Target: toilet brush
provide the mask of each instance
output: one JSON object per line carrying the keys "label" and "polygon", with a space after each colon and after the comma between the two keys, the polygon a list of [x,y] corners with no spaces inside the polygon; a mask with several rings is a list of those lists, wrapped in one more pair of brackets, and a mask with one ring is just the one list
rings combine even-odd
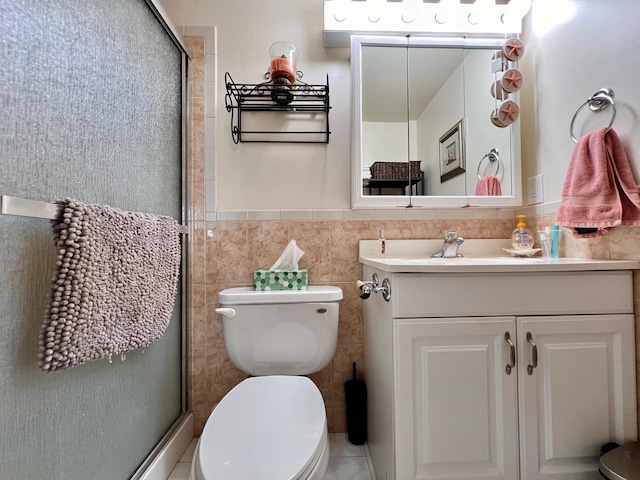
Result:
{"label": "toilet brush", "polygon": [[353,378],[345,382],[346,409],[347,421],[348,440],[353,444],[358,445],[364,444],[367,439],[367,392],[365,382],[361,380],[357,379],[356,363],[354,361],[352,365],[353,371]]}

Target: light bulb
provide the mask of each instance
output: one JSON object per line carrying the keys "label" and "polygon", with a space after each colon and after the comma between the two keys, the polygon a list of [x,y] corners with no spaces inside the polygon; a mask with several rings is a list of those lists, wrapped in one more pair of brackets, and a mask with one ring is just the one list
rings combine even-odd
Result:
{"label": "light bulb", "polygon": [[377,23],[381,19],[384,12],[384,1],[380,0],[371,0],[367,2],[368,17],[367,17],[370,23]]}
{"label": "light bulb", "polygon": [[496,6],[494,0],[475,0],[475,2],[468,17],[469,24],[476,25],[479,23],[484,23],[488,22],[493,14],[497,15],[497,11]]}
{"label": "light bulb", "polygon": [[444,24],[448,22],[452,22],[455,16],[457,6],[459,6],[458,0],[440,0],[435,15],[435,19],[436,23],[440,24]]}

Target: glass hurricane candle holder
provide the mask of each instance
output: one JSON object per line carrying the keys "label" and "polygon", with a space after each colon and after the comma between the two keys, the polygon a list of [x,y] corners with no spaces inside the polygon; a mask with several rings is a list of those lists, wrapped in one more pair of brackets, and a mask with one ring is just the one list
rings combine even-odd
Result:
{"label": "glass hurricane candle holder", "polygon": [[298,52],[296,47],[290,43],[279,41],[270,46],[269,52],[271,60],[270,65],[270,78],[274,84],[291,84],[295,83],[296,79]]}
{"label": "glass hurricane candle holder", "polygon": [[276,42],[270,47],[269,51],[271,59],[269,73],[271,81],[274,86],[271,96],[273,101],[281,105],[287,105],[295,99],[292,90],[296,81],[297,73],[297,68],[298,52],[295,46],[287,42]]}

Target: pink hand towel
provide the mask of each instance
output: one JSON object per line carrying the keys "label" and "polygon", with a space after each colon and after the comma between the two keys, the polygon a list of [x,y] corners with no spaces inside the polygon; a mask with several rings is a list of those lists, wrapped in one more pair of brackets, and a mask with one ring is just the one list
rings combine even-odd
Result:
{"label": "pink hand towel", "polygon": [[619,225],[640,225],[640,198],[637,187],[625,150],[616,133],[612,130],[603,128],[579,139],[572,155],[563,187],[561,202],[556,215],[556,224],[570,228],[598,228],[594,233],[578,234],[574,231],[574,235],[581,238],[600,236],[604,229]]}
{"label": "pink hand towel", "polygon": [[475,196],[498,196],[502,195],[501,190],[500,182],[495,176],[491,175],[486,175],[478,180],[476,187]]}

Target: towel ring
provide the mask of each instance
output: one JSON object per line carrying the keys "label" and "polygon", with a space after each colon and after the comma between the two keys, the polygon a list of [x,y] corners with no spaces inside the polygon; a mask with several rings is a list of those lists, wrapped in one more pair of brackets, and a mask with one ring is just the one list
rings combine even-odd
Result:
{"label": "towel ring", "polygon": [[588,100],[578,108],[573,117],[570,126],[570,136],[574,143],[578,143],[574,135],[573,130],[576,118],[581,109],[587,105],[589,105],[589,109],[594,112],[604,111],[610,104],[612,108],[612,116],[609,124],[607,128],[607,132],[611,129],[616,115],[616,109],[614,99],[614,93],[612,89],[608,88],[603,88],[587,99]]}
{"label": "towel ring", "polygon": [[478,179],[482,178],[481,173],[480,175],[481,166],[485,158],[488,158],[489,162],[488,168],[494,161],[496,164],[496,171],[494,175],[496,178],[500,170],[500,162],[498,150],[493,147],[489,152],[483,156],[478,165],[477,173]]}

